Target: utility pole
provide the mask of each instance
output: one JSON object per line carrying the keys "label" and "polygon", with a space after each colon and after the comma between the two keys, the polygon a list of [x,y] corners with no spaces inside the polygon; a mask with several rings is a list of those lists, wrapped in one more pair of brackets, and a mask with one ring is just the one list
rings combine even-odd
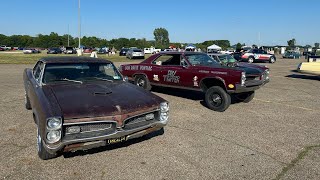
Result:
{"label": "utility pole", "polygon": [[78,47],[80,50],[81,46],[81,23],[80,8],[80,0],[78,0],[78,27],[79,35],[78,33],[79,37],[79,43]]}
{"label": "utility pole", "polygon": [[70,46],[69,43],[69,23],[68,26],[68,48]]}
{"label": "utility pole", "polygon": [[259,31],[258,36],[258,40],[259,44],[258,45],[260,49],[261,46],[261,35]]}

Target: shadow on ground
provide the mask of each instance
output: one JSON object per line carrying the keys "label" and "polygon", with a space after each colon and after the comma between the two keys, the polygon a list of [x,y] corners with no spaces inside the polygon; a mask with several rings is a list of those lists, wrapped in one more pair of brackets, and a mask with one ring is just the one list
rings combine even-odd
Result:
{"label": "shadow on ground", "polygon": [[299,79],[314,80],[320,80],[320,76],[312,75],[295,74],[293,74],[285,76],[289,78]]}

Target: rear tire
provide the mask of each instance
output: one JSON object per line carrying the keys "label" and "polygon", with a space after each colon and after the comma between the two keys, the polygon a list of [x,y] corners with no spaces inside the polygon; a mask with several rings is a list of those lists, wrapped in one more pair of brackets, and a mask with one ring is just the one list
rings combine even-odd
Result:
{"label": "rear tire", "polygon": [[145,90],[149,91],[151,90],[151,86],[149,81],[148,78],[147,78],[143,75],[138,75],[134,77],[136,78],[135,79],[134,84],[145,89]]}
{"label": "rear tire", "polygon": [[249,57],[248,59],[248,63],[253,63],[254,62],[254,58],[253,57]]}
{"label": "rear tire", "polygon": [[275,63],[275,61],[276,61],[274,57],[270,57],[269,63],[270,62],[271,63]]}
{"label": "rear tire", "polygon": [[247,103],[248,103],[253,100],[254,96],[255,96],[255,92],[253,91],[249,92],[248,92],[237,94],[236,93],[236,98],[242,102]]}
{"label": "rear tire", "polygon": [[231,98],[229,94],[222,88],[219,86],[213,86],[206,91],[205,96],[205,101],[208,107],[211,109],[215,111],[222,112],[226,110],[229,106],[231,103]]}

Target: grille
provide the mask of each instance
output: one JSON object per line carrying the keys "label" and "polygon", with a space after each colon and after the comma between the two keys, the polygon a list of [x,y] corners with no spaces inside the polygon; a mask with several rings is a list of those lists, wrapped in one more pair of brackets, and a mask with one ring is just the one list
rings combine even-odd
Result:
{"label": "grille", "polygon": [[[64,131],[65,135],[64,139],[67,140],[80,139],[85,138],[96,137],[111,134],[115,132],[116,128],[116,122],[97,122],[97,123],[77,124],[70,125],[64,126]],[[74,132],[76,128],[77,130],[78,128],[78,132]],[[73,128],[73,132],[69,131]],[[80,129],[80,133],[79,131]]]}
{"label": "grille", "polygon": [[[154,112],[152,113],[147,113],[139,116],[133,117],[129,119],[125,120],[124,125],[124,129],[132,129],[147,125],[157,121],[158,117],[158,112]],[[154,114],[154,118],[149,120],[147,120],[146,115],[148,115],[149,114]]]}
{"label": "grille", "polygon": [[260,80],[260,77],[258,76],[248,76],[247,78],[246,76],[246,81],[259,80]]}

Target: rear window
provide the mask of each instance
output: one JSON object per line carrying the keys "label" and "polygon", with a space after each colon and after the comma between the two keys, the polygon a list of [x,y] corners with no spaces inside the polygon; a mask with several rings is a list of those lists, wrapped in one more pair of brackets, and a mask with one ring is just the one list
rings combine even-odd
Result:
{"label": "rear window", "polygon": [[142,52],[142,50],[138,49],[134,49],[133,52]]}

